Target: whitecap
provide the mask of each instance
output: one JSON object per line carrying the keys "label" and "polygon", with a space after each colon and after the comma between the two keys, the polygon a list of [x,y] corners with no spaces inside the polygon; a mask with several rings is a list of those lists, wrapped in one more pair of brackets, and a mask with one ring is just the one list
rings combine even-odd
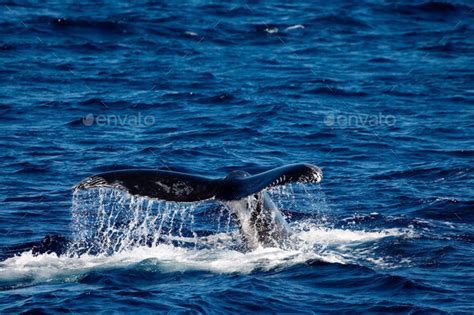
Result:
{"label": "whitecap", "polygon": [[291,26],[290,26],[285,29],[285,31],[288,31],[300,29],[304,29],[305,27],[303,25],[299,24]]}
{"label": "whitecap", "polygon": [[265,27],[265,32],[267,32],[269,34],[274,34],[278,33],[278,28],[276,27],[267,27],[266,29]]}

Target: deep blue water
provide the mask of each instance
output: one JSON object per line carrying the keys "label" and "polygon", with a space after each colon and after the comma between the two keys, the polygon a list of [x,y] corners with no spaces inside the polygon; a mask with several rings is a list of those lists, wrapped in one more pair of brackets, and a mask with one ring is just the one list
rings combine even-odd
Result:
{"label": "deep blue water", "polygon": [[[0,201],[0,313],[123,312],[197,312],[220,313],[252,311],[322,313],[472,313],[474,309],[474,171],[474,4],[469,1],[442,2],[410,1],[306,2],[271,2],[236,1],[225,4],[200,1],[161,3],[61,1],[38,2],[2,1],[0,8]],[[225,176],[230,170],[241,169],[254,173],[297,161],[320,165],[325,176],[320,186],[294,187],[272,193],[305,243],[293,250],[272,248],[246,252],[233,245],[238,231],[217,205],[173,205],[180,236],[193,241],[195,246],[183,246],[183,242],[166,242],[152,249],[132,242],[124,251],[70,258],[44,254],[35,257],[26,248],[49,233],[70,237],[81,228],[73,214],[82,206],[93,216],[101,209],[73,199],[71,187],[87,176],[107,170],[135,167],[172,169],[214,177]],[[136,231],[137,225],[121,227],[120,233]],[[157,215],[141,218],[152,227]]]}

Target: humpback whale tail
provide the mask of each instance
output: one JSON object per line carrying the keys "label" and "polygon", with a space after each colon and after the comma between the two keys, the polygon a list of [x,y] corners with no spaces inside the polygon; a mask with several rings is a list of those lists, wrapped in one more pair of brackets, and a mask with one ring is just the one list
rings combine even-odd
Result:
{"label": "humpback whale tail", "polygon": [[261,173],[253,175],[240,171],[233,171],[226,177],[222,179],[214,179],[182,173],[162,170],[125,170],[103,173],[87,178],[73,188],[77,190],[98,187],[110,187],[126,191],[131,194],[160,200],[182,202],[189,202],[212,199],[218,200],[226,203],[232,213],[238,220],[243,237],[249,247],[254,248],[260,246],[277,246],[291,234],[289,227],[282,214],[270,198],[266,190],[270,188],[292,183],[319,183],[322,179],[322,172],[318,167],[308,164],[294,164],[277,168]]}
{"label": "humpback whale tail", "polygon": [[319,183],[322,179],[322,171],[317,167],[310,164],[292,164],[254,175],[243,172],[233,172],[223,179],[213,179],[184,173],[162,170],[136,169],[107,172],[86,178],[72,189],[77,190],[98,187],[110,187],[126,191],[131,194],[156,199],[168,201],[189,202],[212,199],[224,201],[238,200],[258,193],[263,190],[273,187],[297,182],[304,183]]}

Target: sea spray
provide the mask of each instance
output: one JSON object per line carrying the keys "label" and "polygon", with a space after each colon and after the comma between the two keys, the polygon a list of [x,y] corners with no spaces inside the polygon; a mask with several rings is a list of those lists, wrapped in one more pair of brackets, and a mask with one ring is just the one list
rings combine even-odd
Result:
{"label": "sea spray", "polygon": [[194,212],[199,203],[180,203],[154,200],[130,195],[121,191],[107,188],[99,188],[74,193],[71,211],[72,219],[71,228],[73,237],[70,254],[110,254],[142,246],[155,246],[161,243],[170,243],[173,237],[186,235],[197,236],[193,229],[194,220]]}
{"label": "sea spray", "polygon": [[[73,238],[69,251],[69,255],[77,255],[88,254],[93,255],[104,254],[108,255],[145,246],[151,247],[165,244],[182,247],[209,248],[209,243],[203,242],[201,236],[224,233],[233,233],[238,236],[238,224],[228,205],[215,201],[187,203],[181,203],[157,200],[131,195],[120,190],[109,188],[96,188],[74,192],[71,211],[72,220],[71,227]],[[311,209],[310,216],[314,223],[318,221],[327,210],[327,205],[320,189],[310,186],[297,184],[272,188],[268,192],[277,205],[286,215],[287,219],[291,221],[291,216],[299,213],[299,209]],[[232,248],[245,247],[240,238],[227,244],[219,242],[218,246]],[[249,204],[249,208],[257,206]]]}
{"label": "sea spray", "polygon": [[[53,283],[81,281],[95,272],[125,268],[129,270],[146,270],[152,272],[167,272],[199,270],[221,273],[247,273],[280,269],[315,261],[342,264],[355,264],[377,269],[399,268],[403,265],[411,265],[412,261],[408,257],[401,262],[398,255],[393,256],[384,251],[401,238],[406,241],[419,236],[412,230],[394,228],[368,231],[334,228],[329,221],[320,220],[327,214],[328,207],[320,191],[311,187],[307,190],[297,186],[286,190],[270,190],[269,192],[284,212],[300,213],[291,217],[290,222],[294,237],[291,246],[259,248],[252,250],[243,250],[243,242],[237,226],[226,208],[213,201],[202,203],[173,203],[133,197],[122,192],[103,188],[75,193],[73,197],[72,222],[73,241],[69,254],[57,256],[54,252],[36,255],[30,250],[0,262],[0,287],[10,288],[13,282],[16,288],[44,282]],[[294,193],[295,198],[284,198],[287,193]],[[307,215],[309,211],[314,212],[312,217]],[[220,233],[216,230],[220,221]]]}

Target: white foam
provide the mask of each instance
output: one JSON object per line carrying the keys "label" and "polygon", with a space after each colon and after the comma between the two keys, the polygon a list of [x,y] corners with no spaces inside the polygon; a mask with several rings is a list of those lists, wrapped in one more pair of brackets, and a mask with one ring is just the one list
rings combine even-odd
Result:
{"label": "white foam", "polygon": [[8,282],[16,280],[23,280],[29,282],[74,281],[90,271],[95,270],[119,268],[136,264],[143,261],[154,267],[161,272],[182,272],[192,270],[200,270],[218,273],[249,273],[256,269],[268,270],[288,264],[302,263],[308,259],[302,252],[294,251],[287,251],[276,248],[260,248],[254,251],[246,253],[234,250],[218,249],[187,249],[163,244],[153,247],[138,247],[131,250],[113,254],[109,256],[101,255],[97,256],[85,255],[78,257],[59,257],[54,254],[46,254],[34,256],[29,252],[8,259],[0,264],[0,283]]}
{"label": "white foam", "polygon": [[295,30],[300,29],[304,29],[305,27],[303,25],[299,24],[291,26],[290,26],[285,29],[287,31]]}
{"label": "white foam", "polygon": [[[93,270],[111,269],[132,266],[139,263],[146,263],[147,268],[161,272],[182,272],[192,270],[199,270],[217,273],[240,273],[245,274],[258,270],[271,270],[277,268],[284,268],[315,259],[331,263],[338,263],[343,264],[360,262],[361,259],[373,264],[383,263],[383,259],[370,256],[370,251],[351,251],[351,244],[373,241],[390,236],[396,236],[409,235],[407,231],[392,229],[370,232],[323,228],[314,226],[306,226],[304,231],[297,232],[295,244],[290,249],[272,248],[258,248],[250,253],[232,249],[225,245],[233,238],[226,233],[222,233],[197,240],[201,244],[208,244],[205,248],[187,248],[164,244],[151,247],[138,247],[109,255],[83,255],[79,257],[59,257],[55,254],[42,254],[35,257],[30,251],[8,259],[0,263],[0,284],[11,282],[24,282],[28,283],[76,281],[89,272]],[[196,240],[181,237],[180,240],[190,243]]]}
{"label": "white foam", "polygon": [[267,32],[269,34],[274,34],[278,33],[278,28],[276,27],[267,27],[266,29],[265,27],[265,32]]}
{"label": "white foam", "polygon": [[199,35],[195,32],[189,31],[185,31],[185,34],[191,36],[197,36]]}
{"label": "white foam", "polygon": [[[291,241],[282,248],[258,248],[252,251],[245,252],[238,249],[242,242],[238,228],[231,229],[230,216],[225,217],[222,209],[219,214],[217,231],[224,231],[207,236],[198,237],[194,231],[196,205],[183,205],[172,203],[145,202],[139,198],[132,198],[113,191],[99,190],[99,198],[79,199],[80,195],[74,194],[72,212],[72,229],[76,244],[87,246],[91,243],[103,254],[95,255],[84,254],[79,257],[73,257],[66,255],[59,257],[55,254],[45,254],[34,256],[30,251],[0,262],[0,287],[8,286],[29,285],[33,283],[52,282],[77,281],[91,271],[136,266],[159,272],[182,272],[190,270],[199,270],[217,273],[248,273],[258,270],[271,270],[277,268],[284,268],[313,260],[343,264],[352,263],[386,267],[388,262],[374,253],[377,240],[389,237],[410,237],[415,234],[410,230],[391,229],[366,231],[352,229],[336,229],[329,226],[324,216],[319,216],[319,223],[309,220],[291,223],[291,228],[294,232]],[[324,199],[310,198],[305,204],[303,200],[297,200],[316,213],[326,212]],[[296,203],[294,199],[288,197],[293,195],[291,190],[287,192],[279,190],[276,194]],[[287,204],[276,198],[276,202],[284,209],[291,209],[293,205]],[[128,224],[118,226],[113,224],[122,217]],[[165,226],[175,228],[175,234],[161,228]],[[186,236],[181,232],[185,229],[192,232],[193,237]],[[112,198],[113,202],[108,203],[106,198]],[[105,204],[113,204],[106,209]],[[151,247],[142,245],[152,243]]]}
{"label": "white foam", "polygon": [[387,229],[385,230],[372,232],[368,231],[356,231],[344,229],[332,229],[316,227],[312,227],[309,231],[299,232],[298,237],[307,242],[314,243],[338,243],[336,244],[346,243],[367,242],[390,236],[399,236],[407,234],[407,232],[399,229]]}

